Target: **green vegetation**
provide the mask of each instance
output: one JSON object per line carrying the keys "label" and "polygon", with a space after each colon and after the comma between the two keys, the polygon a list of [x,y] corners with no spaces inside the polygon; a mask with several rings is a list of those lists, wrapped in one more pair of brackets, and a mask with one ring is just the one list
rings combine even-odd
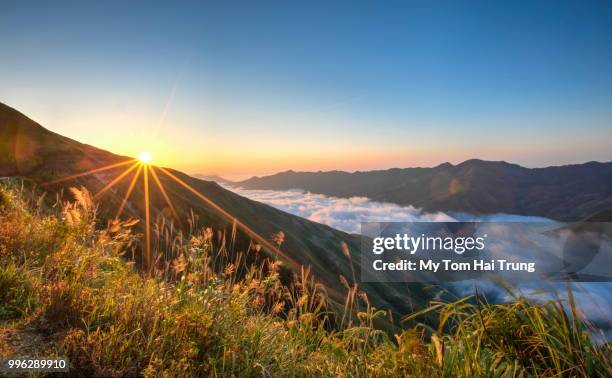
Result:
{"label": "green vegetation", "polygon": [[36,299],[32,284],[27,278],[28,276],[27,272],[11,263],[0,268],[0,321],[9,319],[18,318],[31,312],[36,306]]}
{"label": "green vegetation", "polygon": [[[264,257],[250,258],[262,252],[256,244],[243,253],[233,250],[222,235],[206,228],[187,238],[175,238],[164,224],[156,226],[156,245],[163,250],[150,274],[144,274],[130,258],[140,237],[132,232],[133,221],[111,223],[104,229],[96,228],[96,209],[86,191],[73,189],[75,203],[56,203],[53,208],[43,209],[43,201],[29,201],[23,190],[8,182],[0,187],[0,356],[16,356],[29,349],[42,356],[69,356],[75,376],[352,376],[610,376],[610,347],[593,345],[585,322],[580,319],[572,300],[535,303],[521,296],[510,304],[494,305],[469,296],[452,303],[432,303],[431,307],[403,319],[412,326],[390,335],[373,327],[388,313],[371,307],[366,294],[342,278],[347,294],[343,310],[333,311],[323,287],[316,284],[306,268],[288,285],[281,284],[278,262]],[[10,343],[1,335],[21,333],[44,335],[46,342],[35,346]],[[414,323],[424,314],[436,314],[439,320],[435,326]]]}

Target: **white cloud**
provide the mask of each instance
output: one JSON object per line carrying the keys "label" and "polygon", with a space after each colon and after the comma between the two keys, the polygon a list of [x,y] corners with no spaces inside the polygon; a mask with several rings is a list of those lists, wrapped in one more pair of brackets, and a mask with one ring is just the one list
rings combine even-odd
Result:
{"label": "white cloud", "polygon": [[[400,206],[395,204],[375,202],[365,197],[338,198],[296,190],[281,191],[267,190],[250,190],[227,186],[227,188],[247,198],[270,205],[280,210],[348,232],[360,233],[360,222],[413,222],[417,221],[508,222],[553,222],[547,218],[506,214],[476,215],[464,213],[427,213],[412,206]],[[612,328],[609,321],[609,315],[612,310],[609,299],[612,295],[612,285],[607,282],[591,283],[573,284],[576,300],[584,316],[595,323],[605,335],[598,337],[608,341],[612,335]],[[479,287],[480,292],[485,292],[492,302],[504,302],[512,300],[506,291],[494,283],[486,280],[472,280],[450,284],[461,294],[472,294],[475,286]],[[566,284],[553,283],[554,289],[545,290],[550,294],[544,295],[533,293],[534,288],[545,289],[537,285],[545,282],[539,281],[535,283],[519,285],[519,289],[531,298],[550,299],[555,297],[551,293],[557,291],[562,299],[566,299]],[[514,251],[517,255],[521,255],[520,251]]]}
{"label": "white cloud", "polygon": [[271,190],[250,190],[228,186],[227,188],[238,194],[256,201],[267,204],[283,211],[351,233],[360,233],[360,222],[404,222],[427,221],[456,221],[453,217],[441,212],[435,213],[426,213],[412,206],[401,206],[389,203],[374,202],[365,197],[338,198],[296,190],[279,191]]}

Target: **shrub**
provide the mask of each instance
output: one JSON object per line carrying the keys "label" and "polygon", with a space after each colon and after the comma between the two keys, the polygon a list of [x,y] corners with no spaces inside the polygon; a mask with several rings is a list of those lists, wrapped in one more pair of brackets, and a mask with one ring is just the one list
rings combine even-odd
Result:
{"label": "shrub", "polygon": [[4,321],[21,317],[30,314],[36,307],[38,302],[35,291],[32,284],[28,273],[22,269],[17,267],[12,262],[7,265],[0,268],[0,321]]}

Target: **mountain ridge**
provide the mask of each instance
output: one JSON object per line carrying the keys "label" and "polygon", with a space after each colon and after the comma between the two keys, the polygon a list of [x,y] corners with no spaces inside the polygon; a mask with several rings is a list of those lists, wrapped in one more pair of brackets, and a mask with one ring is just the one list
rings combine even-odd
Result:
{"label": "mountain ridge", "polygon": [[404,206],[412,205],[427,211],[460,212],[476,214],[488,214],[503,213],[545,217],[565,221],[581,220],[604,208],[612,207],[612,162],[590,162],[538,168],[529,168],[503,161],[489,161],[478,159],[469,159],[459,164],[443,163],[434,167],[394,168],[383,170],[348,172],[344,171],[304,172],[287,171],[264,177],[255,177],[234,183],[245,189],[287,190],[299,189],[314,193],[343,198],[363,196],[379,202],[389,202]]}
{"label": "mountain ridge", "polygon": [[445,162],[432,166],[398,167],[394,167],[382,169],[366,170],[357,170],[353,171],[345,170],[336,170],[298,171],[291,169],[267,175],[255,175],[243,180],[229,180],[217,175],[194,174],[195,177],[215,177],[228,182],[241,183],[256,179],[267,178],[284,174],[315,174],[336,173],[349,174],[370,173],[396,171],[415,169],[429,169],[455,167],[472,162],[497,163],[501,163],[529,170],[535,170],[553,168],[559,168],[596,164],[611,164],[612,161],[600,161],[592,160],[581,163],[571,163],[559,165],[552,165],[540,167],[529,167],[523,166],[517,163],[513,163],[503,160],[487,160],[476,158],[470,158],[458,163],[454,164],[450,162]]}

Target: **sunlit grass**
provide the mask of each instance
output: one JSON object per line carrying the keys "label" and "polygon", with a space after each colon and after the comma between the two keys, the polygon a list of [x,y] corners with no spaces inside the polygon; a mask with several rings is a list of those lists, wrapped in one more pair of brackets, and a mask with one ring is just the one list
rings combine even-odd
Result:
{"label": "sunlit grass", "polygon": [[145,234],[143,259],[146,266],[145,271],[151,271],[153,260],[151,243],[151,219],[149,173],[153,178],[157,187],[169,208],[178,227],[182,228],[183,224],[170,197],[156,172],[157,168],[166,176],[192,193],[199,199],[267,249],[273,256],[282,256],[285,263],[290,264],[293,269],[299,269],[299,264],[290,256],[284,253],[272,243],[224,209],[216,203],[168,170],[164,168],[151,165],[152,153],[144,151],[139,154],[138,159],[132,159],[71,175],[44,183],[43,187],[60,183],[131,164],[128,168],[114,177],[101,189],[94,196],[94,200],[99,198],[126,178],[132,170],[137,170],[130,183],[116,212],[116,220],[121,216],[139,179],[141,172],[143,177],[142,186],[144,193],[144,230]]}
{"label": "sunlit grass", "polygon": [[[142,274],[128,258],[141,239],[131,231],[136,221],[113,221],[107,228],[96,229],[96,205],[87,191],[72,189],[76,201],[48,208],[38,198],[28,199],[23,190],[0,188],[0,284],[5,314],[0,327],[18,327],[14,321],[46,334],[54,354],[68,356],[81,376],[456,376],[610,376],[610,348],[592,343],[586,323],[581,319],[573,301],[533,302],[520,296],[512,303],[493,305],[471,296],[452,303],[432,302],[432,306],[405,318],[405,327],[391,334],[375,329],[376,320],[387,316],[387,311],[374,308],[356,283],[342,279],[348,295],[343,309],[333,310],[323,287],[317,284],[307,269],[301,269],[293,281],[285,284],[280,279],[281,262],[263,256],[257,243],[244,250],[232,250],[223,232],[194,228],[193,234],[183,237],[165,220],[152,225],[151,244],[163,258],[151,266],[151,274]],[[437,322],[416,323],[424,314],[435,314]],[[0,351],[20,346],[0,346]]]}

